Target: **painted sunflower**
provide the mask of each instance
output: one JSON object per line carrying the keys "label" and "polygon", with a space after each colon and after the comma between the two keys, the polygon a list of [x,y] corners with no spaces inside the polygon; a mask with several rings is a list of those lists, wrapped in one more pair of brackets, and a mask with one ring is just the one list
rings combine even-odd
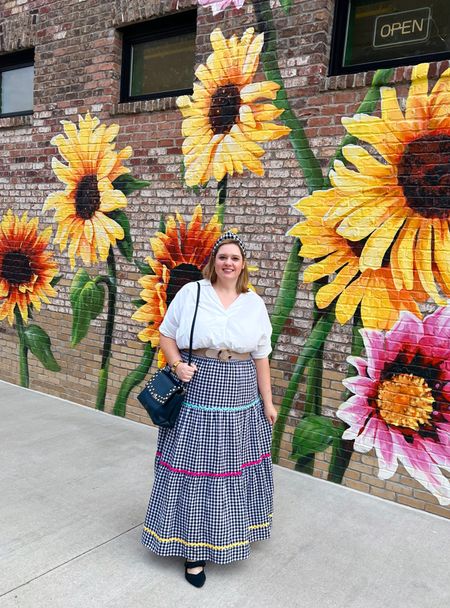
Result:
{"label": "painted sunflower", "polygon": [[28,322],[28,306],[32,305],[39,311],[41,307],[41,302],[49,303],[48,296],[58,295],[50,283],[57,273],[58,267],[53,258],[53,254],[47,250],[52,230],[48,228],[38,234],[38,218],[28,220],[26,212],[20,218],[13,213],[11,209],[3,216],[0,226],[0,320],[8,318],[9,323],[13,325],[16,304],[24,321]]}
{"label": "painted sunflower", "polygon": [[100,260],[106,261],[111,245],[124,238],[124,232],[121,226],[107,214],[113,211],[127,206],[127,198],[120,190],[114,189],[112,182],[119,176],[130,171],[121,163],[132,155],[132,149],[127,147],[116,153],[114,141],[120,128],[115,123],[109,126],[99,125],[99,120],[87,113],[85,117],[80,116],[78,130],[75,124],[69,121],[62,121],[65,137],[60,133],[52,139],[51,143],[58,147],[60,154],[68,164],[64,164],[55,158],[52,159],[52,167],[58,179],[66,185],[66,189],[49,195],[44,204],[44,211],[51,208],[56,209],[54,220],[59,224],[55,240],[62,252],[69,242],[68,251],[72,269],[75,264],[75,257],[80,256],[86,265],[97,262],[97,250]]}
{"label": "painted sunflower", "polygon": [[200,83],[194,83],[192,97],[182,96],[176,100],[183,116],[182,134],[185,138],[182,149],[184,155],[186,184],[190,186],[206,183],[213,176],[218,182],[227,174],[242,173],[245,167],[257,175],[264,175],[264,169],[260,159],[265,151],[256,143],[277,139],[290,133],[290,128],[271,122],[282,114],[283,110],[261,100],[274,100],[280,87],[272,81],[253,82],[264,40],[264,34],[254,35],[254,28],[248,28],[240,40],[235,34],[229,39],[225,39],[219,27],[210,36],[213,52],[207,59],[206,65],[200,65],[195,73]]}
{"label": "painted sunflower", "polygon": [[380,162],[359,145],[344,148],[344,154],[357,170],[348,169],[342,162],[336,162],[329,176],[334,189],[335,200],[326,217],[328,225],[335,227],[337,233],[350,241],[364,241],[359,264],[361,272],[382,268],[386,255],[390,261],[394,283],[397,289],[413,290],[416,270],[423,289],[437,304],[446,304],[442,294],[450,295],[450,92],[450,69],[445,70],[429,94],[428,79],[428,64],[421,64],[413,68],[411,84],[404,112],[400,107],[395,89],[386,86],[381,89],[381,117],[360,114],[342,121],[350,134],[373,146],[385,162]]}
{"label": "painted sunflower", "polygon": [[[153,347],[159,346],[159,327],[170,303],[180,288],[185,284],[202,278],[202,271],[207,262],[214,243],[221,234],[221,227],[215,215],[206,226],[202,226],[202,208],[198,204],[188,227],[181,215],[177,212],[176,217],[170,216],[167,220],[165,233],[157,232],[150,242],[154,255],[145,259],[155,274],[144,276],[138,281],[143,288],[139,296],[146,302],[132,316],[133,320],[147,324],[145,328],[137,336],[144,342],[151,342]],[[163,356],[159,357],[161,364]]]}
{"label": "painted sunflower", "polygon": [[[325,191],[318,191],[296,204],[295,208],[302,212],[306,217],[306,221],[297,224],[288,233],[301,239],[302,246],[299,254],[305,258],[320,259],[308,267],[304,273],[304,282],[309,283],[330,275],[334,275],[331,281],[319,289],[316,295],[316,303],[319,308],[327,308],[336,297],[336,319],[343,325],[355,314],[357,307],[361,304],[361,316],[364,327],[379,330],[390,329],[398,319],[400,311],[407,310],[420,317],[420,312],[415,300],[422,301],[427,298],[419,288],[414,291],[400,290],[396,289],[389,264],[385,261],[381,268],[360,271],[360,257],[365,241],[350,241],[341,236],[331,227],[325,223],[324,218],[329,210],[336,202],[336,192],[332,189]],[[416,276],[416,288],[418,283]]]}

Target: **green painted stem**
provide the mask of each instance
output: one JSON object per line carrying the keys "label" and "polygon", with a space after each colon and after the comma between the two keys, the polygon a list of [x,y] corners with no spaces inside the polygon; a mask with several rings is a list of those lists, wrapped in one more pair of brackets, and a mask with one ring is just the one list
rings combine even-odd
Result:
{"label": "green painted stem", "polygon": [[324,342],[333,324],[335,317],[334,310],[330,310],[325,314],[320,319],[313,329],[304,346],[299,356],[295,365],[294,370],[284,396],[273,432],[272,453],[273,460],[276,464],[279,459],[279,454],[282,436],[291,407],[292,402],[298,389],[298,386],[306,368],[321,346]]}
{"label": "green painted stem", "polygon": [[[308,365],[306,379],[306,385],[305,404],[303,417],[307,416],[311,414],[317,415],[321,415],[322,401],[323,363],[323,357],[325,338]],[[310,454],[298,460],[295,467],[297,471],[313,475],[315,459],[315,454]],[[317,292],[328,280],[325,278],[313,283],[314,308],[313,315],[313,329],[325,313],[320,311],[315,303]]]}
{"label": "green painted stem", "polygon": [[264,44],[261,56],[263,68],[267,79],[276,83],[280,86],[275,103],[276,107],[285,110],[279,119],[292,130],[289,135],[298,163],[303,172],[309,191],[323,188],[324,181],[321,166],[311,149],[302,124],[291,109],[279,67],[277,52],[277,33],[269,0],[252,0],[259,31],[264,33]]}
{"label": "green painted stem", "polygon": [[19,341],[19,370],[20,386],[27,388],[29,387],[29,378],[28,355],[28,349],[26,345],[26,341],[25,337],[23,320],[19,310],[17,306],[15,308],[15,315],[16,325]]}
{"label": "green painted stem", "polygon": [[271,322],[273,329],[271,340],[272,352],[273,353],[284,326],[295,304],[300,271],[302,259],[299,255],[301,244],[300,240],[296,238],[286,263],[271,318]]}
{"label": "green painted stem", "polygon": [[218,183],[217,187],[217,191],[216,208],[215,210],[218,217],[218,221],[223,229],[225,207],[227,192],[227,175],[225,175],[222,180]]}
{"label": "green painted stem", "polygon": [[108,288],[108,302],[107,317],[102,354],[101,368],[99,372],[99,378],[96,405],[96,409],[104,410],[107,387],[110,358],[111,356],[112,341],[114,326],[115,312],[117,293],[117,284],[116,267],[114,254],[112,246],[110,247],[107,260],[108,276],[107,286]]}
{"label": "green painted stem", "polygon": [[[340,421],[339,426],[340,434],[333,441],[332,455],[328,473],[328,480],[337,483],[341,483],[346,470],[348,468],[353,451],[354,440],[344,440],[341,435],[345,431],[346,425]],[[351,354],[354,356],[359,356],[364,348],[362,337],[360,331],[362,324],[359,306],[353,320]],[[346,389],[342,396],[344,402],[350,397],[352,393]],[[347,376],[348,377],[354,376],[354,368],[350,363]]]}
{"label": "green painted stem", "polygon": [[156,350],[149,342],[145,346],[141,361],[137,368],[128,374],[122,383],[114,406],[113,413],[118,416],[124,417],[126,414],[126,404],[131,391],[144,380],[152,364]]}
{"label": "green painted stem", "polygon": [[[392,69],[380,69],[375,72],[372,83],[365,96],[362,102],[358,108],[355,114],[372,114],[375,110],[380,99],[380,87],[385,86],[389,83],[393,76],[394,70]],[[335,154],[328,165],[327,176],[324,181],[327,188],[330,186],[329,176],[329,172],[333,167],[335,160],[344,160],[342,152],[343,147],[350,144],[354,144],[358,142],[357,138],[351,135],[347,134],[343,139]]]}

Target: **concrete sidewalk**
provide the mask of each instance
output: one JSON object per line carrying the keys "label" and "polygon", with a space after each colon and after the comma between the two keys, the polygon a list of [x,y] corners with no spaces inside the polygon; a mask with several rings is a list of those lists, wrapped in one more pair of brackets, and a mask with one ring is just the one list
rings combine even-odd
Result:
{"label": "concrete sidewalk", "polygon": [[450,606],[450,521],[275,467],[276,500],[272,540],[252,545],[251,559],[224,566],[208,564],[206,586],[198,591],[184,581],[181,558],[157,558],[140,545],[140,532],[152,483],[156,430],[67,402],[0,382],[0,608],[45,608],[206,608],[294,608],[433,608]]}

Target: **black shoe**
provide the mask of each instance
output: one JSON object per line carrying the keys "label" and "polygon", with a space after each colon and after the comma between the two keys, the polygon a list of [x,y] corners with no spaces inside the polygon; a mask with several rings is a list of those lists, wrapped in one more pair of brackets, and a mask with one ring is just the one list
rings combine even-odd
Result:
{"label": "black shoe", "polygon": [[[189,561],[185,561],[185,577],[187,581],[195,587],[200,588],[204,585],[206,578],[204,569],[206,564],[204,560],[201,560],[193,562]],[[202,571],[196,574],[188,573],[188,569],[196,568],[197,567],[203,567]]]}

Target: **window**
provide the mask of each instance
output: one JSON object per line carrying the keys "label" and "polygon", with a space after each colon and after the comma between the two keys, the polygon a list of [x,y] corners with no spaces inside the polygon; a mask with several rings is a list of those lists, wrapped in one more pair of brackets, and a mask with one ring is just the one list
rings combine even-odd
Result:
{"label": "window", "polygon": [[330,74],[342,74],[381,68],[445,59],[450,57],[450,13],[448,9],[449,0],[336,0],[334,25],[330,66]]}
{"label": "window", "polygon": [[157,19],[143,24],[123,29],[123,54],[121,88],[121,102],[165,97],[188,93],[192,93],[194,73],[196,26],[196,10]]}
{"label": "window", "polygon": [[28,50],[16,53],[0,56],[0,116],[31,114],[33,110],[34,56],[34,50]]}

